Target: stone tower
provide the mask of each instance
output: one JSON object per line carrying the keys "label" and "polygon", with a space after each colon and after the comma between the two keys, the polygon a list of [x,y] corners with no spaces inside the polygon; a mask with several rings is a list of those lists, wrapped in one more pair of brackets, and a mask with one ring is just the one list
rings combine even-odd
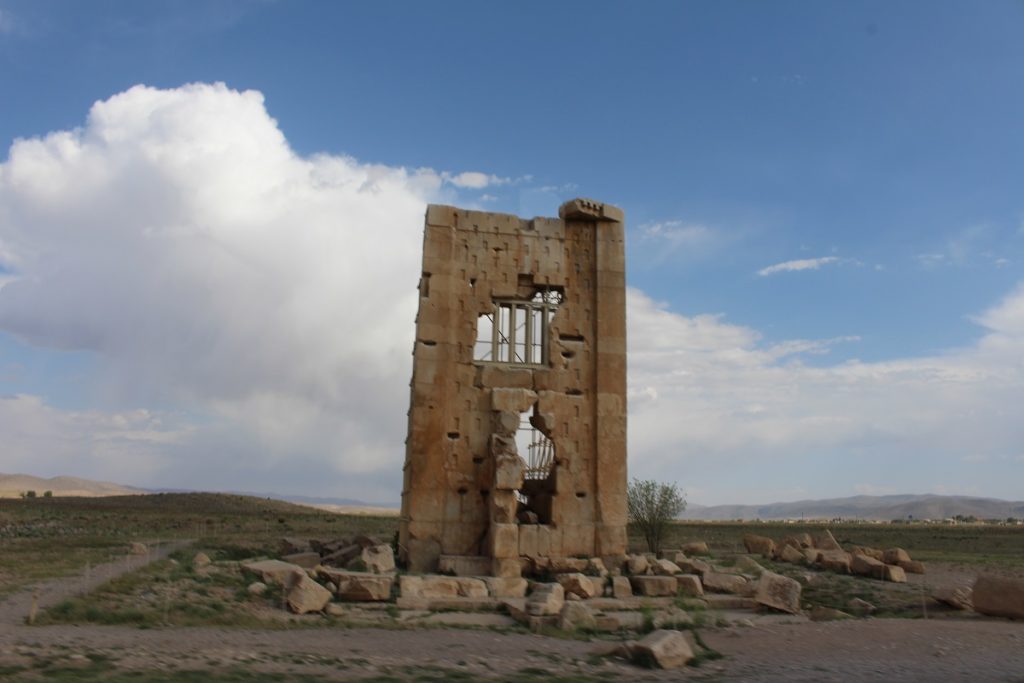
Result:
{"label": "stone tower", "polygon": [[577,198],[562,205],[558,218],[526,218],[433,205],[427,208],[402,500],[399,555],[412,571],[518,576],[522,570],[541,570],[559,557],[620,557],[626,552],[626,347],[623,212],[614,206]]}

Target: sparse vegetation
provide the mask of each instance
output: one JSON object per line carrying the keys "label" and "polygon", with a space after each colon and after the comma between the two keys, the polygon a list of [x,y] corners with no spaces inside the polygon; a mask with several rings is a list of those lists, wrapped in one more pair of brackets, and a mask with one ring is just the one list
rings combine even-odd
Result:
{"label": "sparse vegetation", "polygon": [[630,521],[643,537],[650,551],[657,552],[661,549],[663,538],[671,522],[685,510],[686,504],[685,500],[675,484],[658,483],[652,480],[634,480],[627,487],[627,502]]}

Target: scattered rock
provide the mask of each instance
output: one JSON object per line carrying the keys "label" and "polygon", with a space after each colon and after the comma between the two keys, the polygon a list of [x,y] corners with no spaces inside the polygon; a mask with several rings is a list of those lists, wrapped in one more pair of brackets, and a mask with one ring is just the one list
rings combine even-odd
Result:
{"label": "scattered rock", "polygon": [[900,583],[906,583],[906,575],[903,569],[899,566],[889,565],[882,565],[881,579],[885,581]]}
{"label": "scattered rock", "polygon": [[688,556],[697,555],[702,555],[706,556],[711,554],[708,544],[704,541],[687,542],[682,548],[682,552]]}
{"label": "scattered rock", "polygon": [[692,574],[703,575],[705,572],[712,571],[711,565],[703,560],[695,559],[683,559],[681,562],[677,557],[676,563],[680,568],[683,573]]}
{"label": "scattered rock", "polygon": [[602,578],[608,576],[609,572],[603,561],[599,558],[588,558],[586,567],[583,573],[593,576],[602,577]]}
{"label": "scattered rock", "polygon": [[749,574],[758,576],[767,570],[755,560],[748,556],[742,556],[736,559],[735,568],[743,574]]}
{"label": "scattered rock", "polygon": [[699,576],[692,574],[680,574],[675,577],[677,589],[677,594],[689,597],[702,597],[704,594],[703,586]]}
{"label": "scattered rock", "polygon": [[285,597],[289,609],[297,614],[322,611],[332,598],[331,592],[312,579],[303,571],[299,570],[289,577]]}
{"label": "scattered rock", "polygon": [[795,546],[787,544],[782,546],[778,553],[780,560],[794,564],[801,564],[805,562],[805,558],[804,553]]}
{"label": "scattered rock", "polygon": [[202,568],[211,565],[211,560],[207,554],[203,552],[198,552],[193,558],[192,563],[194,567],[198,568]]}
{"label": "scattered rock", "polygon": [[301,567],[307,569],[312,569],[320,564],[320,555],[315,552],[304,552],[300,553],[295,553],[282,556],[281,560]]}
{"label": "scattered rock", "polygon": [[280,540],[279,547],[279,554],[284,555],[306,552],[313,550],[310,544],[306,539],[292,537],[284,537]]}
{"label": "scattered rock", "polygon": [[871,603],[859,598],[852,598],[847,604],[848,609],[854,614],[865,616],[872,614],[877,610],[876,606]]}
{"label": "scattered rock", "polygon": [[971,587],[962,586],[960,587],[944,587],[936,589],[931,595],[937,601],[959,610],[973,610],[972,591]]}
{"label": "scattered rock", "polygon": [[489,594],[487,585],[482,579],[465,577],[451,577],[435,575],[404,575],[399,578],[399,585],[400,595],[404,598],[417,598],[432,599],[457,597],[478,598],[486,598]]}
{"label": "scattered rock", "polygon": [[653,622],[654,629],[674,629],[685,628],[693,625],[693,618],[685,611],[677,607],[672,607],[655,615]]}
{"label": "scattered rock", "polygon": [[145,544],[138,542],[131,542],[129,552],[133,555],[144,555],[148,554],[149,550]]}
{"label": "scattered rock", "polygon": [[923,562],[913,560],[905,562],[899,562],[898,564],[906,573],[921,574],[925,574],[925,567]]}
{"label": "scattered rock", "polygon": [[708,591],[723,593],[730,593],[737,594],[742,593],[748,583],[746,578],[738,575],[711,571],[705,573],[702,578],[703,588]]}
{"label": "scattered rock", "polygon": [[528,587],[528,582],[525,578],[485,577],[483,579],[491,596],[505,598],[518,598],[525,597]]}
{"label": "scattered rock", "polygon": [[600,579],[593,580],[589,577],[581,573],[557,574],[556,579],[563,588],[566,593],[574,594],[583,599],[587,599],[592,598],[601,594],[601,583]]}
{"label": "scattered rock", "polygon": [[646,636],[631,648],[634,660],[643,665],[654,666],[664,669],[674,669],[685,665],[695,656],[688,642],[679,631],[669,630],[656,630]]}
{"label": "scattered rock", "polygon": [[1024,619],[1024,579],[992,576],[982,574],[975,582],[972,593],[972,599],[975,611],[986,615],[1008,617],[1014,619]]}
{"label": "scattered rock", "polygon": [[904,562],[911,562],[911,557],[903,548],[891,548],[885,550],[883,554],[882,560],[885,564],[898,565]]}
{"label": "scattered rock", "polygon": [[840,549],[838,550],[823,550],[819,552],[818,562],[825,570],[837,573],[849,574],[851,565],[852,556],[848,553]]}
{"label": "scattered rock", "polygon": [[629,578],[622,576],[612,577],[611,591],[614,598],[621,599],[632,597],[633,593]]}
{"label": "scattered rock", "polygon": [[647,558],[642,555],[634,555],[628,555],[627,564],[628,572],[632,575],[640,575],[645,574],[649,566]]}
{"label": "scattered rock", "polygon": [[264,583],[277,583],[284,584],[288,577],[296,571],[302,571],[302,568],[294,564],[277,560],[263,560],[246,562],[241,564],[241,570],[259,575]]}
{"label": "scattered rock", "polygon": [[367,572],[378,574],[383,574],[395,571],[395,563],[393,550],[390,545],[382,544],[363,547],[360,558]]}
{"label": "scattered rock", "polygon": [[534,584],[532,593],[528,596],[525,607],[527,614],[531,616],[540,616],[559,615],[565,603],[564,589],[560,583]]}
{"label": "scattered rock", "polygon": [[850,568],[851,572],[856,575],[877,578],[881,578],[883,570],[884,563],[870,556],[858,553],[851,554]]}
{"label": "scattered rock", "polygon": [[265,593],[268,587],[265,583],[257,581],[250,584],[247,588],[247,592],[252,595],[257,596],[261,595]]}
{"label": "scattered rock", "polygon": [[748,553],[755,554],[759,554],[767,558],[774,556],[775,552],[775,544],[773,540],[769,538],[748,533],[743,536],[743,542]]}
{"label": "scattered rock", "polygon": [[800,604],[801,586],[796,580],[771,572],[765,571],[760,577],[756,584],[756,590],[753,597],[759,604],[775,609],[793,614],[800,614]]}
{"label": "scattered rock", "polygon": [[390,600],[394,579],[392,575],[384,575],[355,572],[323,568],[321,574],[329,572],[330,579],[336,586],[335,592],[339,599],[350,602],[377,602]]}
{"label": "scattered rock", "polygon": [[596,628],[596,621],[590,609],[582,602],[570,602],[566,601],[559,614],[559,629],[566,631],[574,631],[578,629],[585,629],[592,630]]}
{"label": "scattered rock", "polygon": [[673,562],[667,559],[657,559],[651,564],[654,574],[664,576],[673,576],[682,572],[681,568]]}
{"label": "scattered rock", "polygon": [[833,535],[830,530],[825,530],[813,538],[813,547],[826,551],[841,551],[842,548]]}
{"label": "scattered rock", "polygon": [[822,606],[815,606],[808,615],[811,621],[819,622],[822,621],[828,621],[846,619],[852,618],[852,615],[846,613],[839,610]]}
{"label": "scattered rock", "polygon": [[644,575],[642,576],[631,576],[629,579],[634,594],[637,594],[649,597],[668,596],[675,596],[677,589],[677,581],[675,577],[667,576],[654,576]]}

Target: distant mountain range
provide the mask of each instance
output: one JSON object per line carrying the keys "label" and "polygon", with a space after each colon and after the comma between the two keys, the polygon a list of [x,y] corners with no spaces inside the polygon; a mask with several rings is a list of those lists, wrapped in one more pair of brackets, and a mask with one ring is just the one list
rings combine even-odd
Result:
{"label": "distant mountain range", "polygon": [[[727,505],[705,506],[690,504],[679,519],[688,520],[714,520],[856,519],[885,521],[915,519],[919,520],[952,518],[958,515],[987,519],[1024,518],[1024,501],[1010,501],[978,497],[931,495],[888,495],[884,496],[862,496],[758,505]],[[146,489],[74,477],[60,476],[47,479],[29,475],[0,473],[0,498],[15,498],[30,490],[41,496],[48,490],[56,496],[75,496],[90,497],[194,491],[186,489]],[[229,493],[281,500],[341,512],[361,512],[375,514],[394,513],[399,506],[342,498],[295,496],[266,493],[231,491]]]}
{"label": "distant mountain range", "polygon": [[937,520],[951,518],[959,515],[987,519],[1024,518],[1024,501],[1009,501],[979,497],[907,494],[903,495],[863,496],[759,505],[721,505],[711,506],[689,505],[680,518],[690,520],[733,520],[833,519],[838,518],[888,521],[913,519],[924,520]]}

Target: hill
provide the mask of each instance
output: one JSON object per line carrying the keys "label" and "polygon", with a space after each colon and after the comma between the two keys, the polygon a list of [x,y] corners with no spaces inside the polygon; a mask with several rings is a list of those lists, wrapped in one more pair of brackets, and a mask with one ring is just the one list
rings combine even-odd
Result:
{"label": "hill", "polygon": [[958,516],[971,516],[981,519],[1004,519],[1008,517],[1024,518],[1024,501],[1007,501],[998,499],[962,496],[920,495],[861,496],[757,505],[726,505],[710,506],[690,505],[680,518],[691,520],[717,520],[752,519],[773,520],[798,519],[855,519],[888,521],[892,520],[921,519],[941,520]]}
{"label": "hill", "polygon": [[137,495],[147,493],[145,490],[117,484],[66,476],[59,476],[47,479],[23,474],[0,474],[0,498],[18,498],[25,491],[34,491],[41,496],[46,491],[52,491],[54,496],[94,497],[124,495]]}

